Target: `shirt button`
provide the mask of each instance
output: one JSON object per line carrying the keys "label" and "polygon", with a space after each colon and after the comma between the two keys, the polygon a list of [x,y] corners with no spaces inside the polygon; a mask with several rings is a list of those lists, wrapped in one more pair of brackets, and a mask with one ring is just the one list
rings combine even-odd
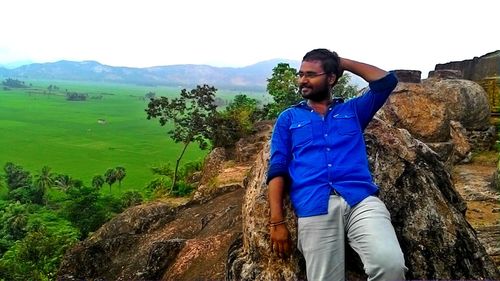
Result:
{"label": "shirt button", "polygon": [[325,137],[329,136],[327,135],[329,134],[324,134]]}
{"label": "shirt button", "polygon": [[301,124],[298,124],[298,127],[301,127]]}
{"label": "shirt button", "polygon": [[328,147],[325,149],[328,151],[332,150]]}
{"label": "shirt button", "polygon": [[329,184],[332,185],[333,184],[330,180]]}
{"label": "shirt button", "polygon": [[328,164],[327,166],[330,167],[332,167],[332,164]]}

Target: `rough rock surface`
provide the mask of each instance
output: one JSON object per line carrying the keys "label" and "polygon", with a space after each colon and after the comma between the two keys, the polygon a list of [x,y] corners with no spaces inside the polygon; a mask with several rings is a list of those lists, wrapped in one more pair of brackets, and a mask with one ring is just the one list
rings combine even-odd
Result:
{"label": "rough rock surface", "polygon": [[486,161],[478,163],[473,162],[468,164],[456,165],[453,169],[453,177],[456,189],[463,197],[466,201],[468,206],[467,210],[466,217],[476,231],[479,239],[485,247],[486,251],[493,259],[500,270],[500,204],[500,188],[494,185],[494,178],[498,170],[497,164],[493,162],[490,163]]}
{"label": "rough rock surface", "polygon": [[462,78],[475,81],[479,81],[486,77],[491,77],[500,76],[500,50],[492,52],[479,57],[475,57],[472,59],[460,61],[455,61],[436,65],[434,70],[459,70],[462,74]]}
{"label": "rough rock surface", "polygon": [[[465,219],[464,215],[466,208],[465,203],[453,187],[450,175],[446,171],[434,152],[423,143],[415,139],[405,130],[394,128],[379,120],[373,120],[365,135],[368,147],[370,164],[376,181],[381,188],[381,199],[387,204],[409,268],[407,279],[489,279],[500,278],[499,272],[479,241],[473,229]],[[242,247],[232,247],[229,255],[228,266],[228,280],[302,280],[305,276],[302,258],[296,250],[286,263],[270,253],[267,223],[269,211],[266,199],[266,188],[264,182],[268,149],[264,148],[259,157],[259,165],[253,169],[251,179],[248,183],[243,211],[243,237],[241,243]],[[350,280],[357,279],[363,276],[359,261],[354,254],[347,262]],[[295,244],[296,242],[296,222],[289,204],[287,204],[287,220]]]}
{"label": "rough rock surface", "polygon": [[443,162],[452,164],[456,162],[467,161],[470,157],[471,149],[487,150],[492,147],[495,137],[495,129],[489,122],[490,111],[487,96],[483,88],[473,81],[456,79],[452,80],[434,79],[426,79],[419,83],[399,83],[384,107],[376,115],[393,126],[406,129],[415,137],[429,145],[438,152]]}
{"label": "rough rock surface", "polygon": [[395,70],[393,71],[398,79],[399,82],[410,83],[420,83],[421,81],[421,71],[417,70]]}
{"label": "rough rock surface", "polygon": [[156,202],[130,208],[103,226],[89,238],[70,250],[65,256],[58,273],[58,280],[201,280],[219,280],[224,279],[226,256],[231,244],[241,232],[241,205],[244,192],[242,188],[218,196],[214,199],[201,204],[194,202],[178,207],[173,207],[166,203]]}

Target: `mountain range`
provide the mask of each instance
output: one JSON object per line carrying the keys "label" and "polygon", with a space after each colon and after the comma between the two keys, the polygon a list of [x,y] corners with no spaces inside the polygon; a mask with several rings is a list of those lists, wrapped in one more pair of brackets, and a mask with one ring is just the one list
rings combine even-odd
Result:
{"label": "mountain range", "polygon": [[[184,64],[148,67],[144,68],[120,67],[105,65],[95,61],[72,61],[64,60],[46,63],[31,63],[13,68],[9,68],[0,66],[0,77],[18,79],[37,79],[83,81],[124,83],[151,86],[161,85],[187,88],[191,88],[197,85],[208,84],[218,89],[256,91],[266,91],[267,79],[271,77],[273,68],[280,63],[288,63],[291,67],[298,69],[301,61],[277,58],[260,62],[244,67],[216,67],[208,65]],[[351,83],[359,88],[366,86],[366,82],[356,75],[351,75]]]}
{"label": "mountain range", "polygon": [[231,67],[217,67],[206,65],[185,64],[149,67],[144,68],[120,67],[105,65],[95,61],[70,61],[64,60],[47,63],[33,63],[10,69],[0,66],[0,77],[20,79],[38,79],[84,81],[126,83],[153,86],[161,85],[181,87],[193,87],[197,85],[206,84],[216,87],[217,89],[236,90],[265,91],[267,83],[267,79],[271,77],[273,68],[279,63],[287,63],[294,68],[298,68],[301,62],[285,59],[274,59],[239,68]]}

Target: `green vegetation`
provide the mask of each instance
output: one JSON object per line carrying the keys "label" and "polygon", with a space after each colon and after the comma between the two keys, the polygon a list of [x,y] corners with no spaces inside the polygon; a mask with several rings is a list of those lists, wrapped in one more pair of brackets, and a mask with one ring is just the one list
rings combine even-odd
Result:
{"label": "green vegetation", "polygon": [[[0,141],[0,163],[5,163],[0,172],[0,280],[55,280],[57,268],[66,250],[98,229],[101,225],[126,208],[137,205],[150,198],[161,196],[187,196],[194,190],[207,150],[203,150],[220,130],[215,132],[216,120],[234,123],[231,142],[226,142],[226,135],[216,138],[222,143],[233,146],[237,137],[251,133],[257,114],[257,100],[243,95],[230,92],[219,93],[207,103],[211,106],[220,105],[220,109],[208,123],[211,129],[199,139],[205,144],[197,147],[178,144],[165,133],[164,129],[171,130],[176,127],[166,122],[162,128],[146,119],[145,109],[148,101],[156,96],[167,96],[174,100],[179,93],[176,89],[102,84],[77,84],[61,81],[32,81],[27,87],[12,87],[12,81],[6,80],[10,87],[0,91],[0,126],[2,130]],[[177,183],[173,189],[174,173],[170,166],[174,163],[178,165]],[[174,156],[184,149],[183,164]],[[68,100],[72,93],[77,93],[76,102]],[[188,96],[184,102],[190,103],[197,96]],[[26,82],[16,80],[20,86]],[[190,116],[196,116],[197,112],[191,112]]]}
{"label": "green vegetation", "polygon": [[[174,163],[174,158],[180,146],[168,137],[162,129],[147,120],[144,111],[148,103],[144,96],[151,88],[103,84],[58,84],[57,91],[53,85],[50,93],[46,90],[54,81],[42,83],[33,81],[33,84],[41,86],[24,89],[0,90],[0,126],[2,133],[0,140],[0,165],[10,162],[20,165],[31,171],[35,171],[44,166],[50,166],[54,172],[65,174],[83,180],[84,184],[90,185],[93,175],[103,174],[107,169],[120,166],[127,168],[127,175],[121,183],[121,191],[143,189],[152,177],[150,168],[165,163]],[[185,158],[187,161],[202,160],[207,152],[191,146],[186,152]],[[67,89],[71,91],[88,94],[90,98],[83,102],[67,102],[65,93]],[[166,96],[177,95],[176,90],[171,88],[159,88],[153,90]],[[99,95],[102,99],[92,99]]]}
{"label": "green vegetation", "polygon": [[[298,91],[298,85],[296,77],[297,69],[290,67],[288,63],[279,63],[273,70],[272,77],[268,79],[267,90],[274,100],[264,106],[264,110],[269,118],[275,118],[286,108],[297,103],[302,99]],[[351,78],[348,73],[344,73],[342,77],[338,79],[337,83],[332,90],[332,96],[337,98],[348,99],[357,96],[358,90],[355,85],[349,84]]]}

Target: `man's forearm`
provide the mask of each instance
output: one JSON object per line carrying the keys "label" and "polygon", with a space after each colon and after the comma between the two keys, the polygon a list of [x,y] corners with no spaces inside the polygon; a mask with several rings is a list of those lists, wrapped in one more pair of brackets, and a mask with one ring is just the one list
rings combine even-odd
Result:
{"label": "man's forearm", "polygon": [[342,68],[359,76],[368,82],[371,82],[379,79],[387,75],[387,71],[381,69],[375,66],[360,62],[344,58],[340,58],[340,63]]}
{"label": "man's forearm", "polygon": [[272,179],[271,180],[268,185],[268,197],[270,205],[270,222],[278,222],[284,220],[283,205],[283,198],[285,187],[285,180],[283,176],[279,176]]}

